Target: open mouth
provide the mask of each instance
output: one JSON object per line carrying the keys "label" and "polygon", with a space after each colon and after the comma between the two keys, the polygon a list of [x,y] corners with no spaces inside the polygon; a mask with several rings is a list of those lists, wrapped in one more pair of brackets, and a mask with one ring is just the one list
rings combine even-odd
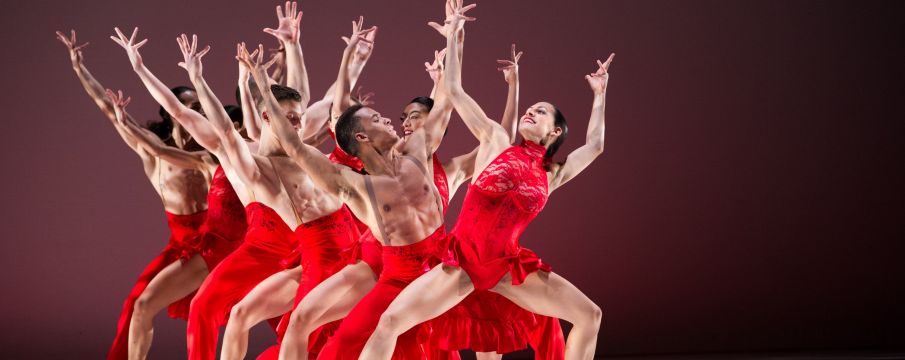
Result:
{"label": "open mouth", "polygon": [[524,123],[536,124],[536,122],[533,118],[529,117],[526,117],[522,119]]}
{"label": "open mouth", "polygon": [[404,133],[404,136],[408,136],[412,134],[413,132],[412,130],[406,129],[405,129],[403,133]]}

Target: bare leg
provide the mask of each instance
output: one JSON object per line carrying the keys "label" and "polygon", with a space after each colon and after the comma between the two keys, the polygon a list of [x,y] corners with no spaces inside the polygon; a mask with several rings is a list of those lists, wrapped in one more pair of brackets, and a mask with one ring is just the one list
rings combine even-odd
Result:
{"label": "bare leg", "polygon": [[529,275],[521,285],[512,285],[510,276],[506,276],[491,290],[509,299],[524,309],[539,314],[562,319],[572,323],[573,327],[566,341],[565,358],[569,360],[588,360],[593,358],[602,317],[602,310],[576,287],[561,276],[551,272],[538,271]]}
{"label": "bare leg", "polygon": [[206,264],[202,258],[196,254],[187,261],[176,261],[166,267],[154,277],[140,296],[136,299],[130,325],[129,340],[129,359],[145,359],[149,350],[153,336],[153,319],[156,314],[165,307],[197,290],[209,272]]}
{"label": "bare leg", "polygon": [[307,359],[309,335],[320,326],[345,317],[360,299],[370,291],[376,283],[375,275],[369,266],[363,262],[359,262],[353,265],[349,265],[319,284],[303,298],[291,315],[280,350],[279,359]]}
{"label": "bare leg", "polygon": [[503,355],[495,352],[476,352],[476,359],[479,360],[501,360]]}
{"label": "bare leg", "polygon": [[257,285],[239,302],[231,309],[230,316],[224,333],[223,344],[221,350],[221,359],[226,360],[244,359],[247,351],[248,341],[248,333],[251,328],[262,321],[279,316],[291,310],[302,270],[301,265],[291,269],[282,271],[272,275]]}
{"label": "bare leg", "polygon": [[419,324],[442,314],[460,302],[475,289],[466,272],[459,267],[448,267],[441,264],[415,280],[401,292],[382,315],[374,332],[368,340],[360,355],[359,359],[391,359],[399,335]]}

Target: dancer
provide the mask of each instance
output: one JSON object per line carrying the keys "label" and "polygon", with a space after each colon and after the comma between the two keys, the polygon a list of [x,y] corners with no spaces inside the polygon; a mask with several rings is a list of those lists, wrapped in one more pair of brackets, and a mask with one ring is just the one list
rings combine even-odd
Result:
{"label": "dancer", "polygon": [[[108,353],[108,359],[127,359],[131,348],[133,358],[143,358],[151,342],[153,318],[163,307],[169,306],[169,316],[187,320],[190,298],[208,272],[205,262],[198,256],[196,244],[208,211],[206,195],[210,176],[205,166],[207,155],[203,152],[189,152],[176,146],[186,144],[179,127],[174,128],[167,118],[154,125],[156,133],[138,127],[130,115],[106,96],[103,86],[93,77],[84,64],[82,50],[87,44],[77,45],[75,30],[70,30],[70,38],[57,31],[57,38],[68,48],[73,68],[85,90],[111,122],[125,143],[141,158],[146,175],[162,200],[171,232],[170,240],[165,249],[145,267],[124,303],[118,323],[117,335]],[[197,102],[192,90],[183,87],[174,89],[183,102],[189,104]]]}
{"label": "dancer", "polygon": [[[425,260],[436,259],[437,239],[443,239],[442,205],[429,173],[429,137],[424,130],[416,130],[409,140],[401,143],[389,120],[370,108],[357,105],[346,110],[336,123],[336,136],[341,148],[362,160],[369,175],[362,175],[344,166],[336,165],[324,159],[315,148],[305,145],[294,136],[288,120],[275,115],[269,123],[288,153],[312,178],[319,186],[341,198],[355,214],[373,229],[379,229],[374,235],[384,244],[383,251],[384,271],[377,286],[358,303],[319,355],[324,358],[333,358],[355,352],[354,346],[330,346],[338,339],[345,339],[358,333],[357,328],[368,325],[369,318],[374,318],[372,310],[381,308],[416,274],[420,274]],[[253,70],[253,75],[259,87],[265,86],[268,79],[260,64],[260,55],[256,61],[246,57],[242,60]],[[361,30],[359,21],[350,39],[350,48],[360,41],[363,35],[375,29]],[[278,105],[271,96],[266,103],[267,110],[276,109]],[[418,352],[410,355],[421,357],[420,348],[417,343],[405,349]],[[399,192],[407,193],[407,197],[398,197]]]}
{"label": "dancer", "polygon": [[[547,194],[570,180],[602,153],[604,126],[604,99],[611,55],[605,64],[598,61],[599,71],[586,77],[595,95],[587,143],[571,154],[563,164],[548,163],[564,139],[567,130],[564,118],[556,108],[546,101],[532,105],[521,119],[519,130],[525,141],[520,145],[509,147],[505,130],[487,117],[478,105],[461,88],[460,62],[456,57],[448,57],[446,84],[452,100],[466,124],[480,141],[475,169],[483,170],[472,182],[456,226],[450,236],[450,255],[444,260],[444,266],[437,266],[415,281],[387,308],[361,354],[361,359],[389,359],[399,336],[417,324],[441,314],[462,300],[474,290],[490,290],[506,297],[525,309],[540,314],[561,318],[574,324],[568,340],[565,354],[567,359],[589,359],[593,357],[601,316],[600,308],[565,279],[556,274],[531,251],[519,246],[518,237],[530,221],[539,213],[546,201]],[[456,9],[446,31],[454,31],[472,19],[464,14],[472,5]],[[452,52],[458,45],[450,38],[448,46]]]}
{"label": "dancer", "polygon": [[[362,237],[349,265],[314,289],[295,309],[289,322],[289,328],[282,344],[279,358],[286,359],[309,358],[308,350],[316,345],[309,342],[309,333],[322,324],[345,317],[356,303],[373,288],[382,268],[380,245],[369,230]],[[431,118],[428,122],[442,125],[431,127],[432,137],[441,138],[453,106],[447,104],[444,109],[431,112],[434,101],[429,98],[420,97],[413,100],[404,110],[403,125],[406,139],[410,136],[414,129],[423,127],[426,118]],[[449,199],[448,179],[454,182],[453,190],[470,175],[462,174],[462,170],[472,168],[466,165],[475,157],[473,153],[454,158],[446,166],[446,173],[435,153],[432,157],[434,181],[443,201],[444,213]],[[343,68],[356,47],[346,39],[348,45],[344,54],[344,61],[337,79],[337,91],[333,102],[335,111],[342,111],[355,104],[349,97],[350,87]],[[425,64],[432,78],[436,81],[444,52],[435,52],[434,64]],[[363,43],[367,44],[372,40],[374,32],[368,32]],[[438,353],[437,356],[450,356]]]}

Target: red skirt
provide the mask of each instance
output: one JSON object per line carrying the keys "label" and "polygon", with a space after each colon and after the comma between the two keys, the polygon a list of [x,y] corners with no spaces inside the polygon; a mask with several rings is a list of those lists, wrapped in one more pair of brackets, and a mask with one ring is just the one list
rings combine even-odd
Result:
{"label": "red skirt", "polygon": [[[126,359],[128,354],[128,341],[129,327],[135,302],[155,276],[165,268],[182,257],[184,253],[194,251],[190,241],[199,237],[199,231],[205,220],[207,212],[206,210],[190,215],[177,215],[167,212],[166,214],[171,234],[168,244],[144,269],[124,302],[118,323],[118,327],[116,336],[108,354],[108,359]],[[192,293],[168,306],[168,315],[173,318],[187,319],[191,300],[196,292]]]}
{"label": "red skirt", "polygon": [[[405,287],[428,270],[431,264],[438,261],[439,245],[444,239],[444,229],[441,225],[432,235],[417,243],[401,246],[382,246],[383,271],[374,288],[359,301],[342,323],[340,327],[323,348],[318,358],[327,360],[340,359],[354,360],[358,358],[362,349],[379,322],[380,316]],[[418,340],[419,327],[414,327],[400,336],[397,341],[396,347],[392,358],[396,360],[422,360],[425,355]]]}

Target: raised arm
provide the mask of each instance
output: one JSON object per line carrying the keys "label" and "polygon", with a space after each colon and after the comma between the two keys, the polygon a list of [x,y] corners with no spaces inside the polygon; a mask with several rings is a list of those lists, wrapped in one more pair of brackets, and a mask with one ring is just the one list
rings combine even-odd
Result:
{"label": "raised arm", "polygon": [[605,129],[604,113],[605,107],[605,98],[608,80],[608,69],[614,58],[615,54],[611,54],[605,62],[597,61],[599,67],[597,72],[585,76],[594,94],[592,109],[585,144],[569,154],[564,164],[553,170],[553,175],[550,180],[550,192],[566,183],[582,171],[595,159],[603,153]]}
{"label": "raised arm", "polygon": [[263,31],[274,36],[279,40],[284,51],[286,64],[286,86],[294,89],[298,91],[302,97],[301,102],[303,110],[308,106],[311,97],[310,92],[307,73],[304,62],[302,50],[300,44],[300,23],[303,13],[298,10],[297,3],[293,1],[286,1],[285,6],[285,15],[284,9],[279,6],[275,7],[279,25],[277,29],[265,28]]}
{"label": "raised arm", "polygon": [[501,122],[501,126],[506,130],[510,140],[510,144],[514,143],[517,135],[518,117],[519,81],[519,67],[518,62],[524,53],[520,51],[516,54],[516,45],[512,43],[511,50],[511,60],[497,60],[498,64],[502,65],[498,70],[502,71],[505,79],[508,85],[508,91],[506,105]]}
{"label": "raised arm", "polygon": [[[75,30],[70,30],[70,37],[65,36],[61,31],[56,32],[57,38],[68,48],[73,69],[85,91],[91,98],[108,119],[124,142],[134,151],[138,152],[142,151],[139,147],[135,139],[128,135],[118,123],[113,105],[106,96],[105,89],[93,76],[84,64],[82,49],[88,45],[88,43],[77,45]],[[127,113],[124,114],[125,119],[130,122],[135,123],[131,116]]]}
{"label": "raised arm", "polygon": [[204,152],[189,152],[172,146],[168,146],[155,135],[131,122],[126,119],[125,114],[125,108],[131,100],[131,98],[124,98],[122,91],[114,92],[108,89],[105,94],[114,107],[115,115],[120,126],[131,136],[136,140],[140,147],[144,149],[148,154],[177,166],[185,168],[193,168],[201,170],[206,169],[206,160],[209,160],[209,155]]}
{"label": "raised arm", "polygon": [[[375,39],[377,27],[375,26],[368,29],[362,29],[363,23],[363,17],[359,17],[359,21],[353,21],[352,26],[352,37],[342,37],[347,44],[344,51],[334,88],[333,102],[331,112],[331,116],[334,120],[339,117],[344,110],[352,106],[354,103],[351,98],[352,87],[353,85],[351,81],[352,72],[349,67],[354,53],[360,53],[365,52],[370,56],[371,48]],[[359,41],[351,41],[358,35]],[[331,130],[335,125],[331,120]]]}
{"label": "raised arm", "polygon": [[[462,89],[461,76],[461,61],[456,56],[447,56],[446,61],[444,81],[451,101],[465,124],[482,145],[489,143],[509,144],[509,136],[500,124],[490,119],[477,103]],[[475,20],[465,16],[464,12],[477,5],[473,4],[457,9],[447,22],[446,27],[447,34],[452,34],[464,25],[465,21]],[[447,53],[458,53],[458,43],[454,37],[447,35]]]}
{"label": "raised arm", "polygon": [[260,179],[260,171],[245,141],[234,127],[222,104],[212,91],[203,77],[202,57],[211,49],[208,45],[203,50],[198,50],[198,40],[196,35],[192,36],[191,43],[186,35],[182,34],[177,40],[184,59],[179,65],[188,72],[190,80],[195,87],[201,104],[209,121],[210,126],[219,138],[221,146],[225,153],[229,164],[246,184],[254,183]]}
{"label": "raised arm", "polygon": [[[270,80],[260,65],[262,58],[259,52],[254,59],[244,48],[238,59],[248,67],[261,91],[267,116],[272,130],[281,145],[287,153],[312,179],[319,187],[340,198],[343,202],[360,201],[355,184],[363,181],[360,175],[346,167],[334,164],[316,148],[302,143],[295,130],[282,112],[279,104],[269,89]],[[260,52],[263,47],[259,47]]]}
{"label": "raised arm", "polygon": [[[261,130],[261,120],[256,106],[254,100],[251,95],[251,91],[249,81],[251,77],[246,68],[239,63],[239,68],[238,85],[240,106],[242,110],[243,120],[243,125],[249,138],[255,141],[259,141]],[[239,46],[237,43],[237,55]]]}
{"label": "raised arm", "polygon": [[205,118],[197,112],[187,107],[171,92],[169,88],[145,67],[138,49],[146,43],[147,39],[137,43],[135,41],[137,34],[138,28],[134,29],[131,37],[127,37],[116,27],[116,36],[111,36],[111,39],[125,49],[134,70],[155,100],[178,122],[188,131],[199,144],[215,154],[221,144],[219,138]]}
{"label": "raised arm", "polygon": [[[305,143],[317,146],[313,141],[319,141],[328,137],[334,123],[330,121],[337,82],[335,81],[328,89],[323,98],[317,101],[307,108],[305,113],[306,119],[303,131],[303,136]],[[374,42],[359,45],[348,66],[347,71],[350,93],[352,88],[354,88],[359,78],[373,51]],[[371,42],[375,38],[371,36]]]}

